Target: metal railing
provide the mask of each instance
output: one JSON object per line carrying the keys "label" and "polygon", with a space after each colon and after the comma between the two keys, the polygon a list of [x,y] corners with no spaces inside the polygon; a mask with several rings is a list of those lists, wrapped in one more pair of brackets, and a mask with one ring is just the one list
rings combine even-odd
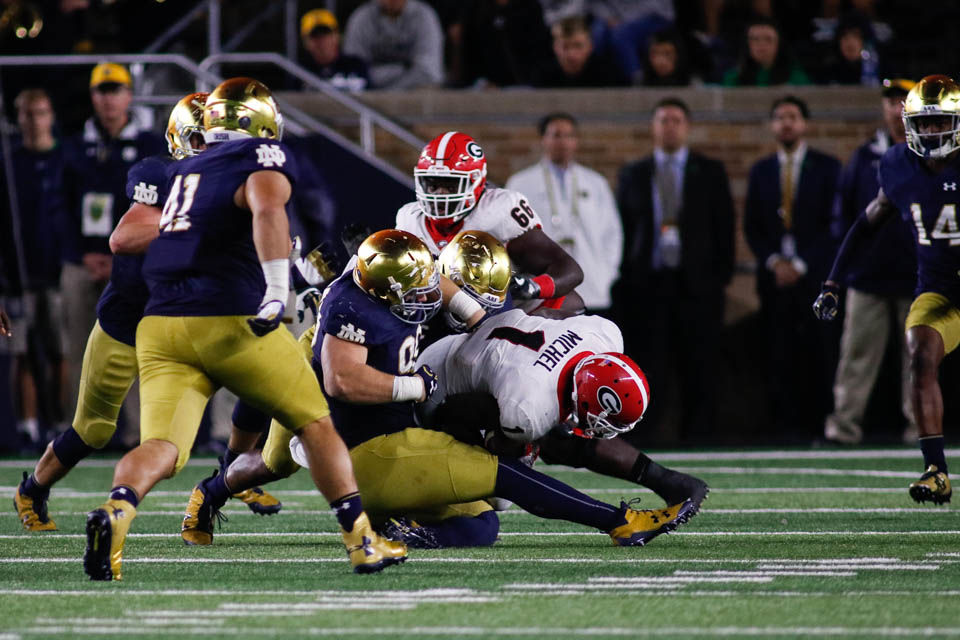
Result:
{"label": "metal railing", "polygon": [[357,115],[359,122],[361,148],[372,157],[375,153],[374,126],[378,126],[419,151],[426,143],[409,131],[383,114],[336,88],[329,82],[310,72],[280,54],[269,52],[261,53],[222,53],[211,55],[200,62],[198,66],[202,69],[207,70],[220,63],[249,63],[272,64],[295,77]]}
{"label": "metal railing", "polygon": [[[224,79],[207,68],[216,61],[202,67],[189,58],[179,54],[121,54],[107,55],[90,55],[0,56],[0,67],[19,66],[95,65],[107,59],[113,62],[132,65],[141,64],[164,64],[176,67],[192,75],[198,85],[214,86]],[[403,184],[413,188],[412,176],[399,170],[356,144],[328,126],[282,99],[278,99],[277,103],[284,114],[286,130],[296,135],[306,135],[310,133],[319,133]],[[172,105],[183,96],[152,96],[135,94],[134,101],[139,104]],[[218,54],[228,57],[226,61],[235,56],[237,60],[243,60],[245,56],[265,55],[287,60],[277,54]],[[353,101],[368,111],[373,111],[359,103]],[[374,112],[373,117],[385,118]],[[399,125],[393,125],[406,133]]]}

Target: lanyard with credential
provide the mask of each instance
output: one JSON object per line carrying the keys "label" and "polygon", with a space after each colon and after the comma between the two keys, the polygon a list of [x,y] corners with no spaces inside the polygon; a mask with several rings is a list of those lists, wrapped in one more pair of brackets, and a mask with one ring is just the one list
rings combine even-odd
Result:
{"label": "lanyard with credential", "polygon": [[[546,163],[541,163],[548,198],[551,211],[551,222],[555,225],[559,224],[560,217],[553,186],[553,182],[551,172]],[[579,219],[578,198],[579,193],[576,175],[573,165],[567,170],[571,172],[571,187],[570,191],[571,207],[571,214],[574,218]]]}

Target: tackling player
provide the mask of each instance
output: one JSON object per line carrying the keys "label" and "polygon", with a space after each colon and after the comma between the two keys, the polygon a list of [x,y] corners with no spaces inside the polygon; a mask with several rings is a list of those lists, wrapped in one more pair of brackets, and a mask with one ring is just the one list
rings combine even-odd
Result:
{"label": "tackling player", "polygon": [[[593,499],[548,476],[534,471],[515,459],[498,458],[481,447],[463,444],[444,432],[415,428],[414,403],[425,401],[437,386],[430,368],[415,366],[421,327],[443,304],[471,328],[484,316],[481,306],[435,271],[433,259],[426,245],[410,233],[394,230],[377,231],[363,242],[350,269],[325,291],[312,348],[314,368],[329,398],[337,427],[349,447],[357,479],[371,514],[382,519],[399,514],[434,517],[451,516],[450,505],[477,510],[472,515],[481,518],[488,507],[476,501],[493,496],[509,499],[539,517],[564,519],[606,531],[617,545],[641,545],[685,521],[694,505],[689,501],[661,510],[634,510],[623,504],[618,508]],[[290,451],[299,449],[299,442],[274,421],[260,463],[272,478],[286,477],[298,468]],[[228,490],[212,484],[198,488],[205,503],[207,534],[212,534],[212,517]],[[227,470],[227,483],[263,483],[264,475],[238,473],[248,452]],[[310,339],[311,330],[300,340]]]}
{"label": "tackling player", "polygon": [[207,149],[202,155],[179,162],[174,168],[157,238],[149,246],[143,270],[150,296],[136,332],[142,403],[141,444],[118,461],[108,501],[88,514],[84,571],[94,580],[121,580],[123,546],[138,504],[156,483],[177,473],[187,461],[205,405],[221,384],[255,407],[277,418],[304,441],[313,468],[312,479],[336,512],[354,570],[370,573],[406,559],[406,546],[381,539],[371,528],[361,503],[347,450],[334,428],[317,381],[289,331],[279,328],[288,294],[290,242],[286,208],[296,176],[292,156],[280,142],[283,121],[268,88],[251,78],[234,78],[221,83],[206,100],[203,116]]}
{"label": "tackling player", "polygon": [[933,75],[924,78],[910,90],[904,102],[903,113],[907,141],[889,149],[880,159],[879,174],[880,190],[848,232],[840,248],[831,272],[814,304],[814,312],[821,320],[831,320],[837,315],[841,283],[852,257],[862,250],[865,241],[880,224],[899,214],[910,224],[917,249],[918,275],[916,294],[906,321],[907,342],[910,358],[912,407],[919,432],[925,470],[920,479],[909,486],[909,493],[915,501],[942,504],[950,501],[952,494],[944,452],[942,393],[938,382],[938,368],[945,355],[953,351],[960,342],[960,233],[956,213],[960,199],[957,189],[960,181],[960,87],[949,76]]}
{"label": "tackling player", "polygon": [[450,131],[436,137],[423,148],[414,170],[416,200],[401,207],[396,216],[396,228],[413,233],[425,242],[435,257],[457,233],[466,228],[489,232],[507,247],[512,262],[519,271],[513,278],[511,292],[517,300],[534,300],[537,304],[524,306],[533,309],[563,309],[558,315],[566,316],[584,312],[582,299],[572,290],[583,281],[583,272],[574,259],[542,231],[539,219],[526,198],[517,191],[486,186],[487,162],[482,148],[468,134]]}
{"label": "tackling player", "polygon": [[[428,347],[417,361],[438,372],[439,390],[419,409],[426,426],[466,425],[487,430],[493,451],[506,444],[503,437],[525,444],[534,443],[546,462],[583,468],[650,487],[670,506],[691,498],[695,512],[709,491],[705,483],[694,477],[664,468],[618,436],[631,430],[641,419],[649,403],[649,388],[642,370],[622,352],[623,340],[617,325],[599,316],[581,316],[559,320],[530,316],[515,308],[489,319],[474,333],[446,337]],[[459,233],[442,252],[438,260],[439,269],[490,312],[503,307],[510,270],[509,258],[501,244],[488,234],[473,230]]]}

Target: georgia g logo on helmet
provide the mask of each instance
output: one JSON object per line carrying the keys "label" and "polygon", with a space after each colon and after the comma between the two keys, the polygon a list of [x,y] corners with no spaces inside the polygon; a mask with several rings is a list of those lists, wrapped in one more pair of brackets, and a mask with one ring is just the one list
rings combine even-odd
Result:
{"label": "georgia g logo on helmet", "polygon": [[600,386],[597,391],[597,403],[606,411],[608,415],[616,415],[620,413],[622,409],[622,404],[618,395],[614,390],[607,386]]}
{"label": "georgia g logo on helmet", "polygon": [[465,150],[470,156],[476,159],[482,158],[484,154],[482,149],[479,144],[472,140],[467,143]]}

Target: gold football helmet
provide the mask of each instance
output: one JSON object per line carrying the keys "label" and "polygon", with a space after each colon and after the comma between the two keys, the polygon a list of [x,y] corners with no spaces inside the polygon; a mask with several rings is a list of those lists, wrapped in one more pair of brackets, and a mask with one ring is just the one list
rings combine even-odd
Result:
{"label": "gold football helmet", "polygon": [[438,274],[433,257],[424,243],[411,233],[394,229],[388,229],[374,233],[367,237],[357,250],[357,264],[353,273],[354,282],[368,294],[389,304],[391,312],[406,323],[418,324],[427,321],[439,311],[442,301]]}
{"label": "gold football helmet", "polygon": [[207,99],[203,113],[203,122],[206,132],[205,136],[208,143],[251,137],[259,137],[280,140],[283,132],[283,119],[272,96],[270,89],[260,82],[251,78],[238,77],[226,80],[216,87]]}
{"label": "gold football helmet", "polygon": [[440,272],[449,278],[483,306],[487,310],[499,309],[503,306],[511,278],[511,262],[506,249],[496,238],[487,232],[476,230],[465,230],[457,234],[441,252],[437,260]]}
{"label": "gold football helmet", "polygon": [[924,78],[910,90],[904,101],[903,116],[907,145],[913,152],[922,157],[937,158],[945,157],[960,148],[960,86],[950,77],[943,75],[931,75]]}
{"label": "gold football helmet", "polygon": [[[204,132],[203,121],[203,111],[206,100],[209,94],[204,92],[197,92],[186,96],[179,101],[171,111],[165,136],[168,144],[168,150],[171,156],[178,160],[191,156],[197,155],[202,149]],[[199,140],[194,137],[199,135]]]}

